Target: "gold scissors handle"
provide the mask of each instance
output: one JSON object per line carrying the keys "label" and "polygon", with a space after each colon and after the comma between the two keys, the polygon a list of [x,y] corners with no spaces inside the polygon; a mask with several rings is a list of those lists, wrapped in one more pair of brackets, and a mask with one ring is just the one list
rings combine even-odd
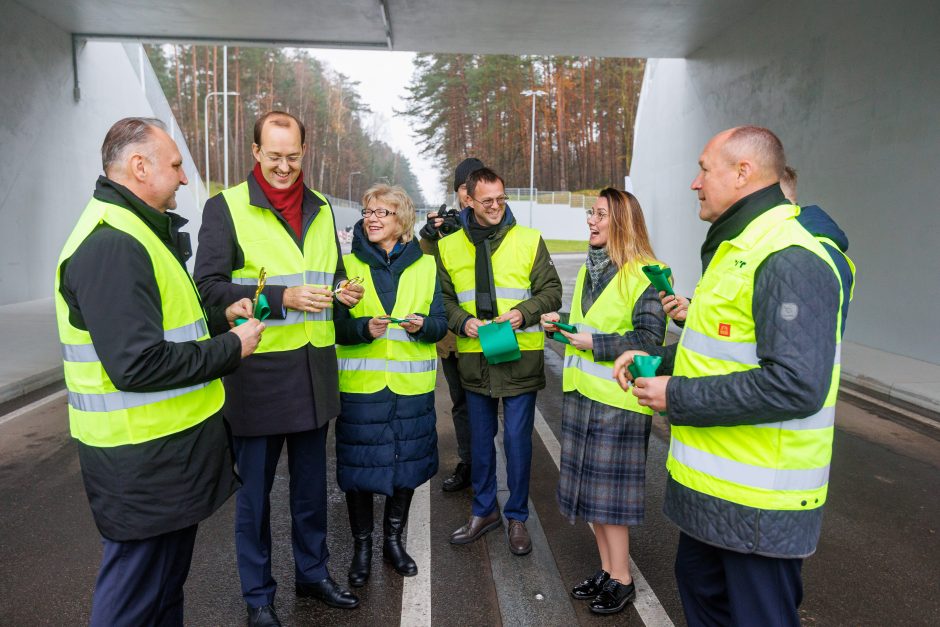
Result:
{"label": "gold scissors handle", "polygon": [[259,274],[258,284],[252,303],[252,316],[257,308],[258,301],[263,289],[264,289],[266,280],[266,272],[264,267],[261,267]]}
{"label": "gold scissors handle", "polygon": [[339,288],[334,292],[337,294],[342,293],[348,286],[359,285],[364,284],[364,278],[360,276],[358,276],[347,279],[343,286]]}

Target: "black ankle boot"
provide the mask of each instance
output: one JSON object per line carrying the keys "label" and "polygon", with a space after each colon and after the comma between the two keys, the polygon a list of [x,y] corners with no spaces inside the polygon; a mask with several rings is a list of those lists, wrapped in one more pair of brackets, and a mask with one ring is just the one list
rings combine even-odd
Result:
{"label": "black ankle boot", "polygon": [[351,530],[354,541],[354,551],[348,575],[349,584],[354,587],[361,587],[367,582],[371,571],[373,519],[373,494],[366,492],[346,492],[346,500]]}
{"label": "black ankle boot", "polygon": [[396,489],[393,495],[386,498],[383,529],[384,533],[383,554],[383,559],[392,565],[397,572],[404,576],[413,576],[417,574],[417,566],[413,559],[409,556],[401,542],[401,535],[405,528],[411,501],[414,491],[410,489]]}

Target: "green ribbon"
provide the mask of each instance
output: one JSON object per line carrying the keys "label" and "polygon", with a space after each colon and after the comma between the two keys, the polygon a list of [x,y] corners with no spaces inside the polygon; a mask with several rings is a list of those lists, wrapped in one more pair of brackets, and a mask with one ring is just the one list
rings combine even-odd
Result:
{"label": "green ribbon", "polygon": [[521,353],[516,336],[509,321],[493,322],[478,327],[478,334],[484,356],[490,364],[496,364],[514,361],[521,358]]}
{"label": "green ribbon", "polygon": [[[258,298],[254,313],[254,317],[260,321],[263,321],[269,317],[271,313],[271,309],[265,295],[261,294]],[[238,326],[247,322],[247,318],[237,318],[234,325]]]}
{"label": "green ribbon", "polygon": [[635,355],[632,363],[627,367],[634,378],[645,377],[655,377],[657,370],[662,362],[661,356],[639,355]]}
{"label": "green ribbon", "polygon": [[671,276],[671,268],[664,268],[658,265],[647,265],[642,267],[643,272],[657,290],[665,292],[668,295],[675,295],[671,284],[669,280]]}
{"label": "green ribbon", "polygon": [[[567,324],[559,322],[553,322],[554,325],[561,329],[570,333],[574,333],[577,332],[577,327],[574,325]],[[552,333],[551,338],[559,342],[570,345],[569,339],[561,333],[556,331]]]}

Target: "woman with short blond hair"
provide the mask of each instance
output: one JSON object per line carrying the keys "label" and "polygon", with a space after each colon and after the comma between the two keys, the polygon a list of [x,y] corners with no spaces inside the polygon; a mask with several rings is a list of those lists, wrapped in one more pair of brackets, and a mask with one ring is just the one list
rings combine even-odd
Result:
{"label": "woman with short blond hair", "polygon": [[385,494],[383,558],[403,577],[417,574],[417,565],[406,552],[401,540],[414,490],[437,473],[438,463],[434,392],[437,357],[435,343],[446,334],[446,322],[434,258],[424,254],[414,237],[415,205],[401,187],[378,184],[368,188],[363,198],[362,220],[355,225],[351,254],[343,256],[348,277],[362,277],[366,293],[354,308],[337,307],[335,317],[341,410],[336,425],[337,482],[345,493],[354,546],[348,582],[356,588],[366,584],[371,571],[373,517],[373,493]]}

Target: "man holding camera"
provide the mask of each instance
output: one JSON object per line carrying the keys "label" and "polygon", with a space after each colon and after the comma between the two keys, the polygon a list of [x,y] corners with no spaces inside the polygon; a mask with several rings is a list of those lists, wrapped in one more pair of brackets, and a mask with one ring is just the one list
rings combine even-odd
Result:
{"label": "man holding camera", "polygon": [[[457,443],[459,461],[452,475],[443,481],[442,488],[444,492],[455,492],[465,489],[471,485],[471,462],[470,431],[466,403],[466,396],[459,377],[456,336],[452,332],[448,332],[447,336],[436,345],[452,401],[452,415]],[[448,211],[443,204],[440,212],[429,212],[427,224],[420,230],[422,250],[428,254],[436,254],[438,240],[460,230],[459,212],[471,205],[467,190],[466,180],[470,173],[485,167],[479,159],[471,157],[464,160],[455,168],[454,189],[457,195],[455,208]]]}

